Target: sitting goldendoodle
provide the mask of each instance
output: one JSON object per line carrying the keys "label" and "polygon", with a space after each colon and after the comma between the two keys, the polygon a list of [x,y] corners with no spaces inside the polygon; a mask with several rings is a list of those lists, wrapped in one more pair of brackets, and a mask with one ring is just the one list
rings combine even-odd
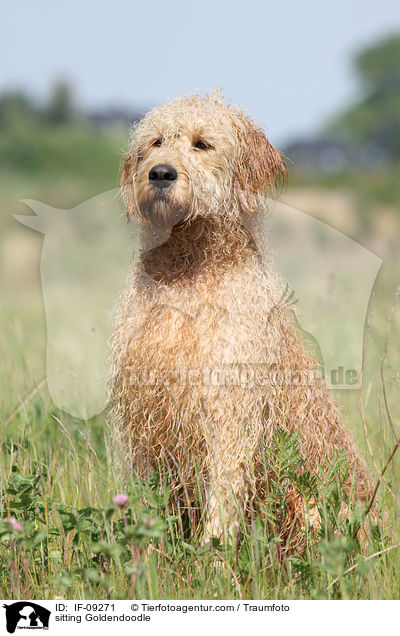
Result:
{"label": "sitting goldendoodle", "polygon": [[[369,485],[365,465],[347,434],[324,380],[319,376],[317,363],[307,354],[296,331],[291,308],[285,300],[285,286],[276,272],[264,241],[260,219],[266,212],[266,198],[287,175],[282,157],[262,132],[242,110],[225,105],[218,95],[179,98],[151,111],[133,130],[130,148],[124,159],[122,190],[129,217],[135,217],[140,228],[140,248],[132,277],[122,296],[112,344],[113,368],[111,387],[115,426],[121,434],[123,445],[132,449],[135,470],[144,477],[152,467],[167,473],[174,503],[181,510],[199,506],[204,512],[204,541],[213,536],[225,539],[236,534],[240,514],[248,518],[257,501],[268,492],[269,477],[263,458],[277,429],[299,433],[301,452],[308,470],[316,471],[319,464],[341,450],[346,452],[350,468],[345,484],[349,491],[353,480],[359,500],[366,500]],[[305,517],[301,496],[292,486],[286,497],[287,515],[280,534],[295,544]]]}

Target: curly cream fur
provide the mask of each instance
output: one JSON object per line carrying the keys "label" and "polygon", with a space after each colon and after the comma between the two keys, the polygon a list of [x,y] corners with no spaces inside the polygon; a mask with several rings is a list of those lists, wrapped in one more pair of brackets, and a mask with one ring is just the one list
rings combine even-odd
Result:
{"label": "curly cream fur", "polygon": [[[367,497],[368,481],[365,465],[348,436],[325,382],[313,374],[317,363],[306,353],[294,326],[292,313],[284,299],[284,286],[275,269],[256,221],[265,211],[265,195],[273,193],[285,173],[283,158],[244,112],[226,105],[218,95],[192,96],[177,99],[151,111],[133,130],[130,148],[125,157],[121,184],[129,218],[135,216],[141,228],[141,246],[132,277],[122,295],[112,343],[113,372],[111,387],[115,425],[121,432],[123,446],[131,442],[137,473],[144,476],[151,467],[167,471],[176,506],[196,506],[204,492],[206,523],[203,537],[234,535],[240,510],[248,513],[269,488],[262,457],[278,427],[300,433],[301,451],[309,469],[316,471],[320,463],[344,449],[349,461],[348,489],[355,474],[357,494],[362,501]],[[284,532],[297,543],[304,517],[299,493],[292,489],[287,496],[288,514]],[[173,165],[179,177],[160,194],[149,181],[149,170],[158,163]],[[311,381],[297,383],[293,378],[296,372],[310,372]]]}

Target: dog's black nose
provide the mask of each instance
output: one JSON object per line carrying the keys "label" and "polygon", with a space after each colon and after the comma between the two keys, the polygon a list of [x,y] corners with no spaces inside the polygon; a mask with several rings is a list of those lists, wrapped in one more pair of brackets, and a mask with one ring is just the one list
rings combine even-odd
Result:
{"label": "dog's black nose", "polygon": [[177,171],[171,166],[167,164],[158,164],[153,166],[149,172],[149,181],[156,187],[161,189],[170,186],[177,178]]}

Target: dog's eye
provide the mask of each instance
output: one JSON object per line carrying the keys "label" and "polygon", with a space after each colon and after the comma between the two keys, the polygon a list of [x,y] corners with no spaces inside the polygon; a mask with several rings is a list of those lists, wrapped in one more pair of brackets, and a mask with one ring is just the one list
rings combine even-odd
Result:
{"label": "dog's eye", "polygon": [[197,140],[193,142],[193,147],[197,149],[203,150],[207,150],[212,149],[212,146],[202,139],[197,139]]}
{"label": "dog's eye", "polygon": [[162,138],[159,138],[155,140],[151,145],[154,147],[158,147],[162,145]]}

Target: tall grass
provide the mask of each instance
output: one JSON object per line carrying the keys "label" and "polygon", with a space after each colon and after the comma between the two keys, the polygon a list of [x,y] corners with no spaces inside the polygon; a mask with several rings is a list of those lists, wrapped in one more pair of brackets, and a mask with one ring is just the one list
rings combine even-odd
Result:
{"label": "tall grass", "polygon": [[[278,430],[270,448],[265,451],[271,478],[270,493],[250,527],[242,520],[240,542],[227,546],[214,539],[211,545],[202,546],[199,535],[187,538],[178,516],[170,514],[168,489],[156,473],[146,483],[131,477],[122,477],[115,470],[109,432],[102,416],[83,423],[56,411],[37,388],[11,415],[2,436],[1,473],[1,518],[10,520],[0,522],[0,595],[4,598],[236,598],[295,599],[397,598],[400,591],[398,576],[399,556],[399,537],[393,519],[396,515],[389,485],[381,485],[378,510],[364,522],[364,509],[357,506],[342,487],[348,468],[345,457],[339,455],[317,476],[300,471],[299,437]],[[306,510],[312,496],[316,497],[320,520],[319,529],[305,523],[302,551],[285,552],[281,534],[286,512],[285,496],[292,484],[301,492]],[[122,508],[112,502],[113,495],[122,491],[128,495],[129,505]],[[346,514],[340,514],[344,503],[348,506]]]}

